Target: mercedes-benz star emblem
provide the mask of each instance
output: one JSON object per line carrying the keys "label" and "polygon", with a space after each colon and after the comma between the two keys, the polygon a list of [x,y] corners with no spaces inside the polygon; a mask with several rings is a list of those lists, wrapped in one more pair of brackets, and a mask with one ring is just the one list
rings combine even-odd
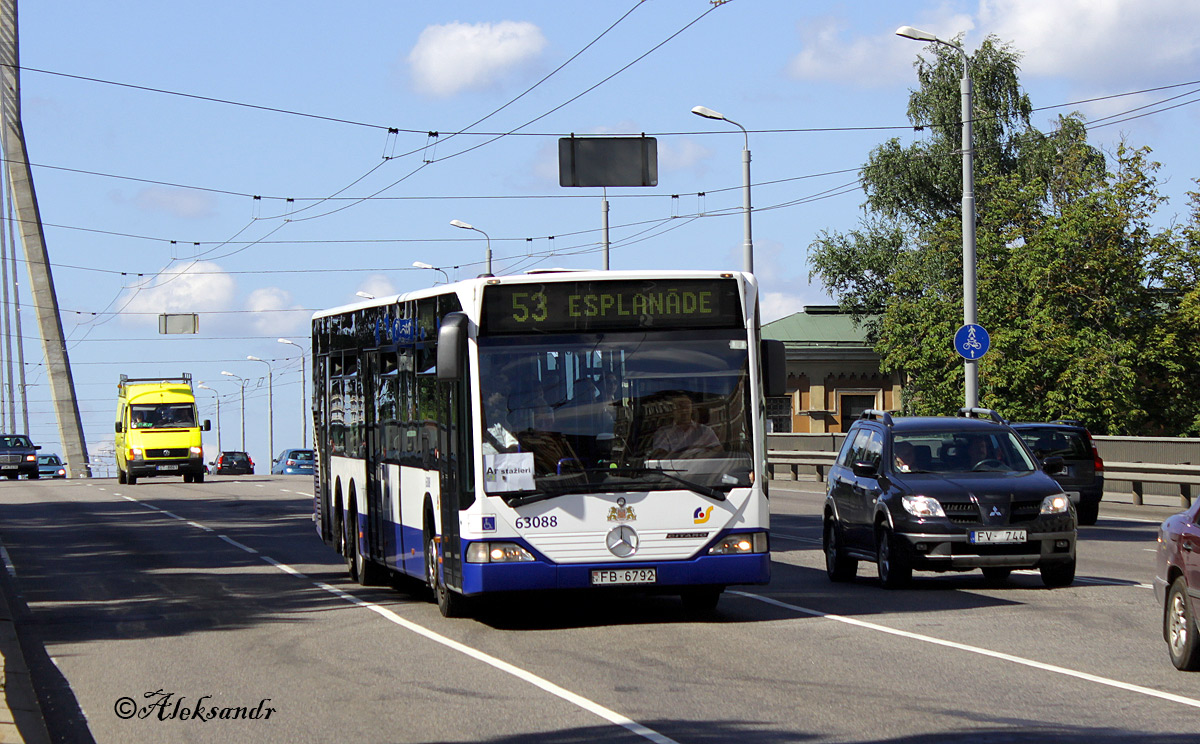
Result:
{"label": "mercedes-benz star emblem", "polygon": [[619,525],[611,530],[606,537],[606,544],[611,553],[618,557],[624,558],[633,555],[638,549],[639,540],[636,531],[628,525]]}

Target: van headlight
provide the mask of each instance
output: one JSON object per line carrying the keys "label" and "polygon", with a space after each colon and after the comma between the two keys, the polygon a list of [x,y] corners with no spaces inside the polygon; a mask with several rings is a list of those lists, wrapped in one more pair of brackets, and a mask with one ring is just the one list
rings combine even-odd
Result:
{"label": "van headlight", "polygon": [[193,446],[189,448],[189,453],[190,457],[198,457],[202,456],[202,448],[198,446]]}
{"label": "van headlight", "polygon": [[934,498],[922,495],[906,495],[902,497],[902,504],[905,510],[913,516],[925,518],[934,517],[946,517],[945,513],[939,501]]}
{"label": "van headlight", "polygon": [[1064,493],[1045,497],[1041,505],[1040,512],[1041,515],[1063,514],[1069,511],[1070,503],[1069,499]]}
{"label": "van headlight", "polygon": [[530,562],[536,560],[531,553],[516,543],[508,542],[475,542],[468,545],[465,555],[467,563],[483,563]]}
{"label": "van headlight", "polygon": [[720,555],[766,553],[768,548],[767,532],[754,532],[730,535],[718,541],[708,551],[708,555]]}

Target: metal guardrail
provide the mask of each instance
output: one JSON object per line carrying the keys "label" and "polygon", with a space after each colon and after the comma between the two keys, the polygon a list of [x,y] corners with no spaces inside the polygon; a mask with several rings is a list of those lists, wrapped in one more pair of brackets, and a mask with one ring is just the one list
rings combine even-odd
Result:
{"label": "metal guardrail", "polygon": [[[1194,491],[1200,487],[1200,465],[1132,462],[1106,462],[1104,472],[1106,482],[1119,481],[1131,483],[1134,504],[1143,505],[1144,483],[1158,483],[1178,486],[1181,506],[1191,507]],[[767,451],[768,475],[773,479],[779,479],[785,469],[792,480],[799,480],[801,475],[815,472],[818,481],[824,482],[828,468],[834,464],[837,453],[829,451],[808,451],[771,449]],[[802,474],[801,467],[806,469]]]}

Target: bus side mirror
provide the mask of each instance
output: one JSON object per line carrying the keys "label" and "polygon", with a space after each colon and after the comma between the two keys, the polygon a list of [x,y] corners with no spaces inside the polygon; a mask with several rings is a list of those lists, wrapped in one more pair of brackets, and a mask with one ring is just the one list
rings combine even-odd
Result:
{"label": "bus side mirror", "polygon": [[202,431],[211,431],[211,421],[207,419],[203,421]]}
{"label": "bus side mirror", "polygon": [[456,381],[463,378],[463,366],[466,360],[466,351],[469,320],[463,312],[450,312],[443,318],[439,331],[437,353],[437,380]]}
{"label": "bus side mirror", "polygon": [[779,340],[773,340],[763,339],[760,346],[760,353],[763,376],[764,393],[766,397],[780,397],[786,395],[786,360],[784,343]]}
{"label": "bus side mirror", "polygon": [[121,421],[117,421],[115,424],[115,433],[122,433],[123,431],[123,425]]}

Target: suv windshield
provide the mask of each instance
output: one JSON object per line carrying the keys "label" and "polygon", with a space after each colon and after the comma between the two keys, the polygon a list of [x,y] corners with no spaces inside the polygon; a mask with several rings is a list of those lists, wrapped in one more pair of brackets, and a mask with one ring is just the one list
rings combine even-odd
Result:
{"label": "suv windshield", "polygon": [[1037,469],[1017,437],[1011,430],[998,428],[994,431],[935,430],[894,434],[893,453],[896,469],[902,472],[963,473],[974,472],[1030,472]]}
{"label": "suv windshield", "polygon": [[480,353],[485,489],[490,493],[557,493],[603,490],[643,490],[697,487],[704,491],[750,485],[751,455],[747,340],[735,331],[692,331],[667,334],[642,332],[480,339]]}
{"label": "suv windshield", "polygon": [[135,404],[131,406],[130,419],[130,428],[137,429],[187,428],[196,426],[196,422],[194,403],[167,403],[165,404]]}

